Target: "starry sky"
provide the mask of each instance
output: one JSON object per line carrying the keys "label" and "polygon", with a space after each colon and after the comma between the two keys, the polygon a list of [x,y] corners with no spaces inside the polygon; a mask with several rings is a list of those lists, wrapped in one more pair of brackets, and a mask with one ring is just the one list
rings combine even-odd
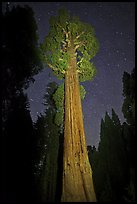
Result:
{"label": "starry sky", "polygon": [[[122,78],[124,71],[131,72],[135,66],[135,2],[9,2],[10,7],[18,5],[22,6],[29,5],[33,9],[38,27],[39,42],[41,43],[49,31],[49,18],[53,15],[57,15],[58,11],[61,7],[66,7],[70,14],[79,16],[81,21],[91,24],[94,28],[100,45],[100,49],[97,55],[92,60],[96,66],[97,74],[95,78],[91,81],[83,82],[82,84],[85,88],[87,93],[83,103],[83,107],[84,121],[87,145],[93,145],[98,146],[100,135],[100,128],[101,118],[104,118],[106,110],[111,117],[111,113],[112,107],[118,115],[122,124],[124,121],[123,115],[121,111],[123,102],[122,89],[123,89]],[[33,121],[36,121],[38,115],[44,111],[45,107],[42,105],[43,101],[43,97],[46,91],[47,83],[54,81],[59,84],[63,82],[56,79],[49,67],[45,67],[42,72],[35,76],[35,83],[30,85],[26,92],[27,92],[30,102],[30,108]]]}

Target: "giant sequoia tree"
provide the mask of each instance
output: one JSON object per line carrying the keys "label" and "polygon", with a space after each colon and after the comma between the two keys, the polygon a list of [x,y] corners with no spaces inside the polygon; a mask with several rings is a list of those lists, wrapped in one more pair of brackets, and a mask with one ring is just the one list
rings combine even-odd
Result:
{"label": "giant sequoia tree", "polygon": [[64,10],[60,10],[59,15],[55,17],[51,17],[50,22],[50,31],[48,35],[41,46],[42,54],[43,61],[52,69],[56,76],[60,78],[64,78],[65,85],[61,85],[55,94],[54,98],[58,107],[58,111],[56,119],[56,123],[60,123],[64,120],[64,142],[63,165],[63,176],[62,193],[61,202],[96,201],[96,198],[94,190],[92,176],[92,172],[88,157],[83,123],[83,119],[81,101],[80,94],[82,97],[85,92],[83,87],[79,85],[79,82],[90,80],[94,77],[95,73],[95,66],[89,61],[94,57],[98,50],[98,44],[93,27],[87,24],[82,22],[76,17],[70,17],[68,13]]}

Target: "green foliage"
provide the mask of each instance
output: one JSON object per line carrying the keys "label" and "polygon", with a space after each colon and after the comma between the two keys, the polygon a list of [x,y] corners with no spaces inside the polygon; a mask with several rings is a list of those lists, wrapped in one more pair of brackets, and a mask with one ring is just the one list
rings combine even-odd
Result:
{"label": "green foliage", "polygon": [[79,68],[81,73],[79,74],[79,78],[80,82],[85,82],[83,81],[91,80],[94,76],[95,78],[96,73],[96,69],[93,63],[91,63],[88,61],[84,59],[83,58],[82,62],[79,63]]}
{"label": "green foliage", "polygon": [[70,19],[70,15],[69,14],[65,8],[60,8],[62,9],[59,9],[57,20],[57,21],[63,28],[67,30],[68,28],[68,24]]}
{"label": "green foliage", "polygon": [[[80,18],[72,17],[72,22],[71,20],[70,25],[69,27],[73,37],[75,46],[76,45],[79,44],[79,45],[81,44],[83,45],[79,47],[81,48],[77,48],[79,49],[77,50],[81,52],[77,54],[79,55],[81,53],[83,56],[85,51],[86,51],[88,55],[88,57],[93,58],[96,54],[99,48],[99,45],[97,40],[95,36],[95,32],[93,27],[89,24],[83,22],[78,19]],[[78,38],[76,37],[79,36]]]}
{"label": "green foliage", "polygon": [[67,11],[62,9],[59,12],[58,16],[54,17],[51,17],[50,22],[50,32],[41,45],[41,59],[47,64],[48,64],[51,69],[53,69],[55,75],[60,79],[64,77],[64,72],[68,69],[70,56],[68,49],[68,45],[71,41],[71,43],[75,51],[76,56],[77,60],[77,69],[79,70],[80,80],[80,81],[84,81],[92,79],[95,75],[96,71],[95,66],[90,61],[96,54],[97,53],[99,48],[99,44],[95,36],[95,34],[94,30],[92,26],[86,23],[81,22],[78,17],[70,17]]}
{"label": "green foliage", "polygon": [[59,127],[62,123],[63,125],[64,113],[64,83],[60,85],[56,91],[53,96],[53,100],[55,101],[56,109],[57,107],[57,112],[55,116],[55,125],[56,123]]}
{"label": "green foliage", "polygon": [[55,104],[58,110],[59,108],[64,106],[64,83],[62,83],[58,88],[55,93],[54,92],[53,98],[55,102]]}
{"label": "green foliage", "polygon": [[61,79],[64,75],[63,76],[62,71],[64,71],[67,69],[68,65],[68,60],[69,58],[68,53],[62,51],[61,46],[62,48],[62,43],[64,39],[64,34],[62,28],[67,29],[67,23],[66,23],[68,18],[67,14],[64,10],[60,10],[59,13],[60,14],[56,17],[51,17],[50,22],[50,31],[48,35],[45,39],[43,43],[41,45],[41,59],[46,63],[49,65],[50,64],[52,65],[55,75]]}
{"label": "green foliage", "polygon": [[[86,23],[81,22],[78,18],[76,19],[74,19],[74,23],[72,25],[72,30],[75,30],[74,35],[74,44],[76,45],[80,45],[76,51],[77,55],[77,63],[78,69],[80,72],[79,77],[81,82],[85,81],[90,80],[94,77],[96,73],[96,69],[94,65],[90,61],[96,54],[98,52],[99,48],[99,44],[95,36],[95,34],[94,30],[92,26]],[[76,38],[79,34],[80,37],[78,39]]]}
{"label": "green foliage", "polygon": [[82,100],[84,100],[86,93],[86,92],[85,88],[81,85],[80,86],[80,95]]}
{"label": "green foliage", "polygon": [[63,108],[59,108],[59,109],[56,114],[55,116],[55,120],[54,120],[56,125],[60,126],[63,125],[64,125],[64,109]]}
{"label": "green foliage", "polygon": [[[59,127],[62,123],[63,125],[64,117],[64,93],[65,95],[64,90],[64,83],[60,85],[56,91],[53,96],[53,100],[55,101],[56,109],[57,107],[57,112],[55,116],[55,125],[56,123]],[[80,95],[82,100],[84,99],[86,92],[83,86],[81,84],[80,87]]]}

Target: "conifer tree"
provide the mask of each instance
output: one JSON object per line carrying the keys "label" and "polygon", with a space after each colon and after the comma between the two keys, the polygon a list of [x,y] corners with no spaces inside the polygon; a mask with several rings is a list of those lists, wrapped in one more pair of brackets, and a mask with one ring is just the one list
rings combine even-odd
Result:
{"label": "conifer tree", "polygon": [[44,98],[45,111],[43,115],[38,116],[38,118],[35,124],[35,129],[34,135],[35,139],[33,145],[34,150],[33,151],[33,166],[35,177],[36,191],[35,195],[34,200],[40,202],[55,202],[56,197],[55,199],[57,188],[56,190],[57,182],[57,175],[58,161],[59,143],[60,131],[61,131],[59,126],[57,126],[54,122],[54,118],[56,113],[56,109],[54,100],[53,100],[52,96],[57,88],[58,87],[56,83],[52,82],[48,84]]}
{"label": "conifer tree", "polygon": [[81,101],[80,95],[82,96],[86,93],[83,87],[80,88],[79,82],[90,80],[95,76],[96,70],[94,64],[90,61],[96,54],[99,48],[97,39],[96,39],[94,30],[92,26],[86,23],[81,22],[77,17],[71,17],[65,10],[61,9],[57,17],[51,17],[50,22],[50,30],[43,43],[41,46],[42,55],[42,59],[53,71],[56,76],[60,79],[64,79],[64,85],[61,85],[55,94],[54,98],[58,107],[58,114],[55,121],[59,124],[64,120],[64,142],[63,165],[63,176],[62,191],[61,202],[79,202],[96,201],[92,177],[92,172],[90,164],[88,158],[87,148],[84,129],[83,120]]}

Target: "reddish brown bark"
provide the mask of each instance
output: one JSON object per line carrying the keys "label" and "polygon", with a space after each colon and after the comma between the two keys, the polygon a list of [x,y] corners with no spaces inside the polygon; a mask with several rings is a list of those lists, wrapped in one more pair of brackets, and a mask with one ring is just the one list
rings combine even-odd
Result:
{"label": "reddish brown bark", "polygon": [[70,50],[71,57],[68,70],[66,71],[65,78],[65,113],[64,136],[64,143],[63,166],[63,184],[61,202],[95,202],[96,200],[93,183],[92,176],[92,172],[88,157],[87,148],[85,137],[83,121],[82,108],[80,95],[79,84],[78,74],[76,70],[76,60],[73,47],[71,47]]}

